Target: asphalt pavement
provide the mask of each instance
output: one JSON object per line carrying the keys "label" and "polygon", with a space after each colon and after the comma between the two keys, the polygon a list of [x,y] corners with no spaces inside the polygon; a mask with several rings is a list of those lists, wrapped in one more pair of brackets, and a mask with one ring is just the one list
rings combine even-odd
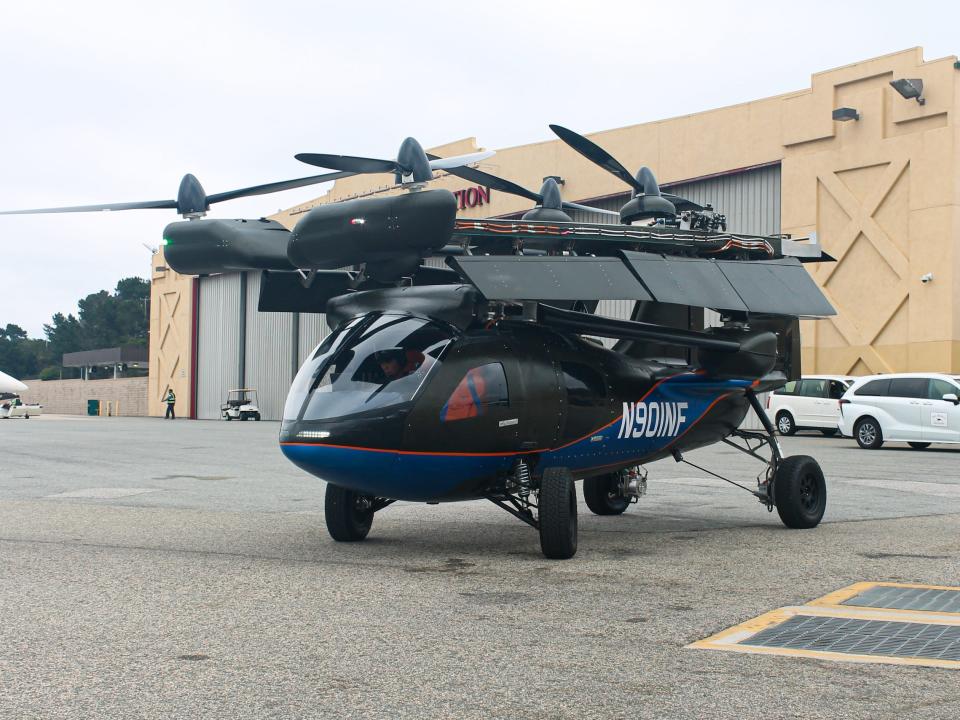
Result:
{"label": "asphalt pavement", "polygon": [[[860,580],[960,585],[960,450],[942,446],[919,452],[894,443],[878,451],[861,451],[852,440],[807,435],[781,439],[786,453],[816,456],[828,478],[828,511],[819,529],[789,531],[747,493],[671,460],[650,465],[649,493],[622,517],[596,517],[580,504],[580,549],[571,561],[547,561],[540,553],[536,532],[487,502],[431,506],[396,503],[377,517],[367,542],[339,545],[328,538],[322,521],[323,484],[286,462],[277,448],[277,423],[48,417],[0,422],[0,718],[300,718],[304,717],[515,718],[943,718],[960,716],[960,676],[957,671],[712,652],[683,646],[779,606],[798,605]],[[689,454],[690,460],[751,486],[762,465],[728,447],[716,446]]]}

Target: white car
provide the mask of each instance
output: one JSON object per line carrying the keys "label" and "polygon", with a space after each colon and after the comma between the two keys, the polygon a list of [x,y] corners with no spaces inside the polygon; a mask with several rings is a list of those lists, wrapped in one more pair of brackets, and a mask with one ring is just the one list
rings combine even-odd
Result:
{"label": "white car", "polygon": [[766,410],[768,417],[781,435],[792,435],[799,429],[816,429],[826,436],[831,436],[837,434],[840,417],[840,400],[852,382],[853,378],[836,375],[803,376],[800,380],[790,381],[767,397]]}
{"label": "white car", "polygon": [[843,435],[855,438],[862,448],[878,449],[885,441],[904,441],[915,449],[924,449],[932,443],[960,443],[960,378],[938,373],[903,373],[864,377],[856,381],[841,400],[840,430]]}

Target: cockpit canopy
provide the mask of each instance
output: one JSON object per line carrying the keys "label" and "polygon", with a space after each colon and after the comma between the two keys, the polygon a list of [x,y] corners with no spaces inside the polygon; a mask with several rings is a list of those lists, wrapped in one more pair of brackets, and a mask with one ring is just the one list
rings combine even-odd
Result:
{"label": "cockpit canopy", "polygon": [[457,333],[452,327],[435,321],[405,314],[371,313],[343,324],[322,342],[300,369],[291,387],[284,410],[284,421],[307,421],[330,420],[411,402],[427,379],[440,365],[444,352]]}

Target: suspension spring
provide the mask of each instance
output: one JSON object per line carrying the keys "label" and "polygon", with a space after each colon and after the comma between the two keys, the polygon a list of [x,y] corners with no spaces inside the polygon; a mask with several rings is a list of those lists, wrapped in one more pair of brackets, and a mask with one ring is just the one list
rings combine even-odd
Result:
{"label": "suspension spring", "polygon": [[518,488],[518,495],[524,504],[528,504],[530,492],[530,474],[529,467],[525,461],[521,459],[517,461],[514,470],[514,480]]}

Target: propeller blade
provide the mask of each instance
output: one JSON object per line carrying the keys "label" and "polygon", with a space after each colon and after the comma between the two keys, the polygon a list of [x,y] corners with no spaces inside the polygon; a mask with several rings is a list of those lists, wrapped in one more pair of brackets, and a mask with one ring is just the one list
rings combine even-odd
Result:
{"label": "propeller blade", "polygon": [[93,205],[62,207],[30,209],[7,211],[0,211],[0,215],[37,214],[90,212],[103,211],[115,211],[137,209],[172,209],[177,207],[177,200],[160,200],[156,201],[149,201]]}
{"label": "propeller blade", "polygon": [[430,168],[434,170],[445,170],[478,162],[488,158],[494,155],[496,151],[484,151],[480,152],[467,154],[445,158],[436,158],[430,160]]}
{"label": "propeller blade", "polygon": [[309,153],[301,153],[294,155],[296,159],[307,164],[325,168],[354,173],[392,173],[401,170],[395,161],[352,156]]}
{"label": "propeller blade", "polygon": [[603,149],[585,137],[573,131],[558,125],[550,124],[550,129],[562,140],[579,153],[607,171],[614,175],[639,192],[643,193],[643,187],[623,165]]}
{"label": "propeller blade", "polygon": [[308,186],[352,176],[354,172],[336,172],[296,179],[269,183],[214,194],[207,197],[207,202],[211,204],[243,197],[260,195]]}
{"label": "propeller blade", "polygon": [[675,207],[677,211],[691,210],[700,211],[706,209],[701,205],[692,201],[673,194],[662,192],[660,196],[671,202]]}
{"label": "propeller blade", "polygon": [[619,212],[589,206],[577,203],[568,202],[564,201],[561,206],[565,209],[573,209],[591,212],[619,217]]}
{"label": "propeller blade", "polygon": [[[526,198],[538,203],[542,201],[542,196],[517,184],[494,175],[472,168],[460,166],[446,169],[448,173],[493,189]],[[434,160],[441,159],[428,154],[432,165]]]}

